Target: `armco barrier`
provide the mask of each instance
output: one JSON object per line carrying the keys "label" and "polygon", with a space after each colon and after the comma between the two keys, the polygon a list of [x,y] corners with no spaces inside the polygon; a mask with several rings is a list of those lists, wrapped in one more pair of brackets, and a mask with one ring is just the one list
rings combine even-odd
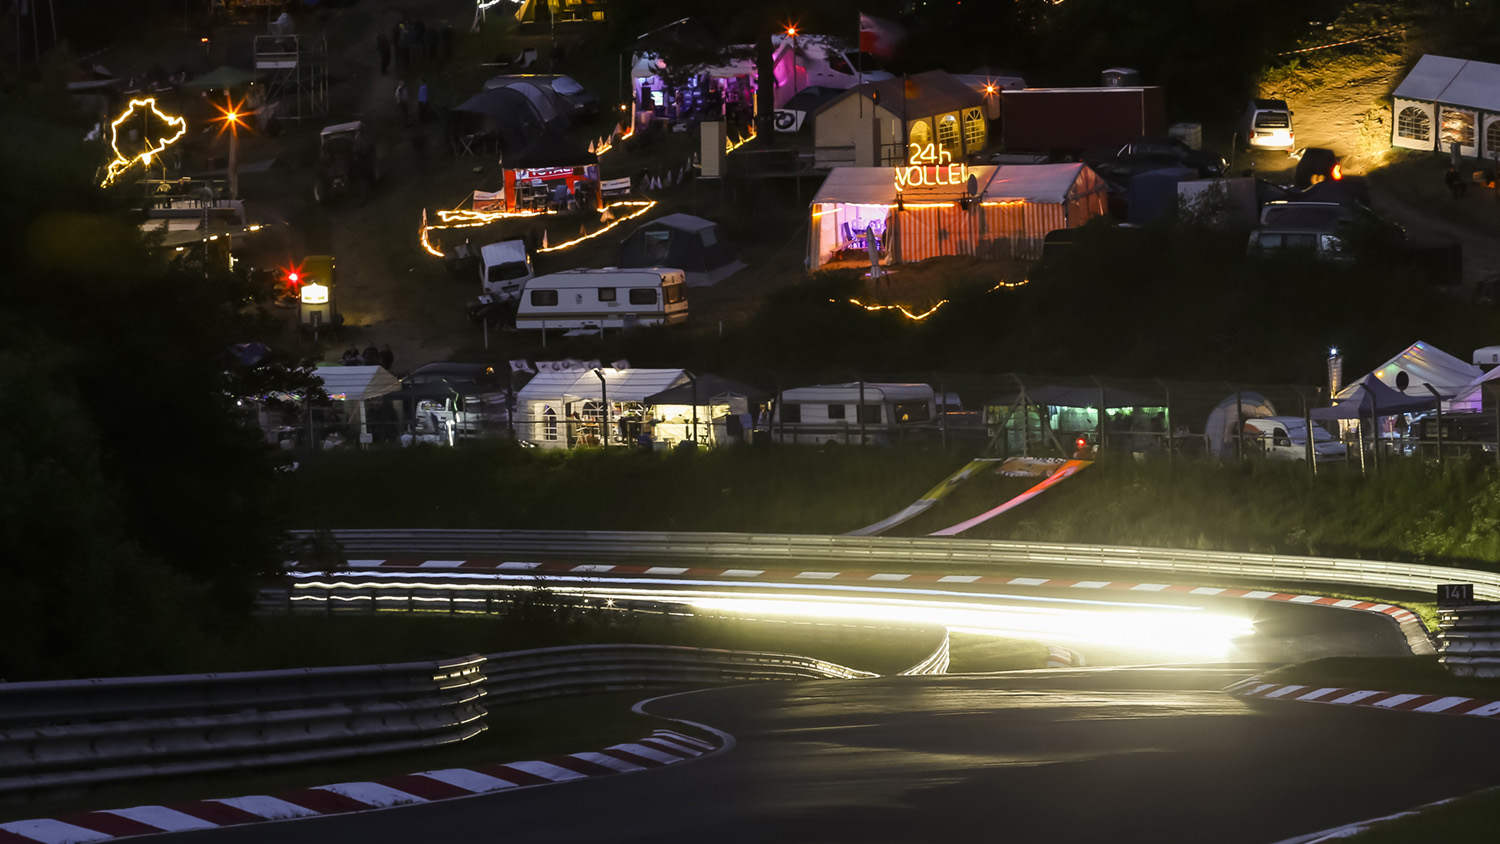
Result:
{"label": "armco barrier", "polygon": [[1097,569],[1165,573],[1253,584],[1292,582],[1364,585],[1432,593],[1440,583],[1474,583],[1476,597],[1500,601],[1500,574],[1476,570],[1368,560],[1157,548],[1142,548],[921,537],[908,538],[724,533],[506,531],[502,530],[334,530],[352,569],[363,559],[399,558],[449,560],[478,556],[533,560],[586,558],[594,562],[687,560],[765,564],[788,562],[855,565],[902,565],[904,570],[953,566]]}
{"label": "armco barrier", "polygon": [[487,700],[511,702],[561,695],[696,684],[722,684],[765,680],[838,679],[872,678],[878,675],[807,657],[763,653],[672,646],[668,645],[587,645],[538,649],[491,655],[488,665]]}
{"label": "armco barrier", "polygon": [[805,657],[663,646],[613,645],[532,650],[433,662],[276,671],[0,684],[0,795],[80,787],[157,776],[192,774],[234,768],[315,761],[424,747],[464,740],[483,732],[487,713],[480,700],[494,704],[566,694],[675,685],[819,678],[858,678],[876,675]]}
{"label": "armco barrier", "polygon": [[1478,604],[1472,605],[1439,608],[1440,627],[1438,652],[1440,661],[1454,676],[1491,678],[1500,677],[1500,604]]}
{"label": "armco barrier", "polygon": [[145,777],[196,773],[235,767],[281,764],[436,745],[466,739],[482,731],[482,656],[443,661],[314,669],[0,684],[0,794],[80,786]]}

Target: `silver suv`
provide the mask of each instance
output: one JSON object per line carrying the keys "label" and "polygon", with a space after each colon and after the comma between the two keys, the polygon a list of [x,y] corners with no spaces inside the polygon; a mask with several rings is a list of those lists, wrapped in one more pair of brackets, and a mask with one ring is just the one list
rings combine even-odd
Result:
{"label": "silver suv", "polygon": [[1250,149],[1291,150],[1295,147],[1295,135],[1292,124],[1293,113],[1284,100],[1262,99],[1252,99],[1248,107],[1242,125],[1243,138]]}

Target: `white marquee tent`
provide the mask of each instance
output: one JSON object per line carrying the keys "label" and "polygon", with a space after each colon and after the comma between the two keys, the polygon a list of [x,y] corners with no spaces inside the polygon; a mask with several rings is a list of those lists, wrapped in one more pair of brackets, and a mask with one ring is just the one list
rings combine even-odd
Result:
{"label": "white marquee tent", "polygon": [[[1478,393],[1467,389],[1484,374],[1480,368],[1446,353],[1424,341],[1418,341],[1370,373],[1387,386],[1410,397],[1427,399],[1433,397],[1428,385],[1437,392],[1442,401],[1442,411],[1447,412],[1475,411],[1480,408]],[[1335,399],[1348,398],[1356,386],[1352,384],[1336,394]]]}
{"label": "white marquee tent", "polygon": [[580,444],[603,444],[597,433],[606,411],[602,404],[609,403],[607,414],[609,441],[622,441],[615,423],[624,417],[643,412],[646,398],[690,380],[683,369],[625,369],[601,368],[589,370],[539,373],[517,393],[518,416],[516,420],[518,436],[544,448],[567,448]]}

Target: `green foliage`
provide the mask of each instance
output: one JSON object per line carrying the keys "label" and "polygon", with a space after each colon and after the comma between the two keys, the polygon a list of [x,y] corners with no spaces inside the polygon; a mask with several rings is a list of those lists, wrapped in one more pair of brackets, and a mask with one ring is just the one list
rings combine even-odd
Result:
{"label": "green foliage", "polygon": [[9,470],[0,475],[0,532],[9,540],[0,573],[17,586],[0,657],[0,676],[15,679],[60,675],[128,673],[148,664],[155,671],[187,657],[248,614],[258,574],[279,564],[282,501],[273,496],[273,473],[258,435],[237,408],[237,398],[264,389],[299,389],[308,379],[299,368],[274,359],[251,371],[233,362],[231,344],[261,338],[253,304],[260,293],[246,276],[175,272],[144,244],[121,191],[100,191],[93,177],[103,149],[80,142],[84,130],[55,72],[0,101],[0,200],[0,257],[7,269],[6,303],[0,317],[0,394],[6,404],[0,446]]}

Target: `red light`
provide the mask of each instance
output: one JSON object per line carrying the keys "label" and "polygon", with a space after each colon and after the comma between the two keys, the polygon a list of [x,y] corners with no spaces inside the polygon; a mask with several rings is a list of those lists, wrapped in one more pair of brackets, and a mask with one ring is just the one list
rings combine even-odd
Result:
{"label": "red light", "polygon": [[1331,173],[1331,178],[1334,180],[1342,180],[1342,175],[1341,166],[1337,163],[1335,163],[1332,168]]}
{"label": "red light", "polygon": [[1081,437],[1076,440],[1076,445],[1077,449],[1081,451],[1086,448],[1087,444],[1087,440]]}
{"label": "red light", "polygon": [[299,274],[295,271],[293,271],[288,274],[287,279],[290,282],[296,284],[299,280]]}

